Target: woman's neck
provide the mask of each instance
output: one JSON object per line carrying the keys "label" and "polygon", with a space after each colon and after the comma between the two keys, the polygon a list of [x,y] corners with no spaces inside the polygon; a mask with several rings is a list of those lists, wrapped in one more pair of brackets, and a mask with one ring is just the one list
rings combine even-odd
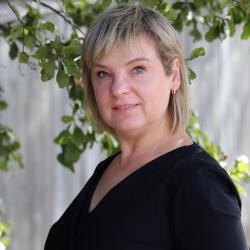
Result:
{"label": "woman's neck", "polygon": [[163,154],[173,150],[179,147],[192,144],[192,141],[185,131],[173,134],[165,128],[159,128],[152,131],[143,132],[143,134],[129,138],[127,137],[119,137],[119,140],[121,148],[121,154],[118,155],[117,159],[117,163],[120,167],[127,168],[134,168],[138,165],[145,163]]}

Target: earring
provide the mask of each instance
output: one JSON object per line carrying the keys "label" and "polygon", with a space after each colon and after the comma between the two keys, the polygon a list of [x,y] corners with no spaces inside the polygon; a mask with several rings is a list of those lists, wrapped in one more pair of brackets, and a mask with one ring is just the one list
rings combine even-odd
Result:
{"label": "earring", "polygon": [[173,95],[177,92],[176,91],[174,87],[171,91],[171,92]]}

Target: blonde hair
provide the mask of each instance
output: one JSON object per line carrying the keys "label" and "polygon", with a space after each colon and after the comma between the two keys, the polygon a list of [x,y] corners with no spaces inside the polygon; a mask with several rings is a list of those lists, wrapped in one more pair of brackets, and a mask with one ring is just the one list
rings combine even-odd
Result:
{"label": "blonde hair", "polygon": [[97,61],[108,53],[115,45],[120,44],[127,46],[141,35],[145,35],[154,41],[158,53],[164,68],[167,75],[171,74],[172,70],[172,63],[175,58],[178,58],[180,65],[180,75],[181,83],[179,88],[175,94],[171,93],[168,106],[168,110],[170,119],[170,129],[173,134],[179,130],[185,130],[187,126],[190,114],[189,102],[188,85],[189,81],[188,76],[188,72],[183,53],[175,30],[162,14],[148,7],[136,5],[123,4],[111,8],[101,13],[87,31],[83,47],[83,51],[81,60],[82,64],[82,72],[86,111],[96,130],[100,132],[106,131],[114,135],[114,130],[105,123],[98,110],[91,80],[91,70]]}

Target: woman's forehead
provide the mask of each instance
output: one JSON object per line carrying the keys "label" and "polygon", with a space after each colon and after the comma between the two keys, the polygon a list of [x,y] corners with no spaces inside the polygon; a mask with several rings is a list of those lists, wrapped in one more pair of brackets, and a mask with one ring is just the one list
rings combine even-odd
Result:
{"label": "woman's forehead", "polygon": [[110,46],[109,47],[109,48],[104,49],[100,56],[96,57],[95,60],[94,64],[95,64],[100,61],[101,61],[106,57],[113,53],[113,55],[119,51],[119,54],[123,54],[125,56],[132,54],[130,53],[141,52],[145,53],[149,52],[150,47],[150,51],[155,50],[157,53],[156,45],[152,38],[151,38],[147,35],[140,35],[127,40],[122,40],[118,41]]}

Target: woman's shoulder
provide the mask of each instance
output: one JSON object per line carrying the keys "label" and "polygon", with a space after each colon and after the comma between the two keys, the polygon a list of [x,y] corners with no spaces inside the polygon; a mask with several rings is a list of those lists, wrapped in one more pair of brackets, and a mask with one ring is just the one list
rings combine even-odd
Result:
{"label": "woman's shoulder", "polygon": [[[167,202],[169,209],[169,218],[170,224],[174,233],[175,239],[181,249],[246,249],[246,242],[244,238],[244,233],[241,224],[241,201],[237,190],[226,170],[222,168],[218,162],[199,146],[195,145],[196,149],[184,159],[180,159],[176,165],[172,170],[170,174],[167,198]],[[196,235],[195,241],[192,236]]]}
{"label": "woman's shoulder", "polygon": [[108,157],[99,163],[96,167],[93,173],[86,183],[82,189],[63,213],[59,219],[53,224],[49,232],[46,242],[45,246],[45,250],[56,249],[68,249],[66,245],[63,243],[65,239],[73,238],[72,234],[74,234],[72,229],[78,222],[81,214],[83,214],[83,206],[87,203],[83,201],[86,199],[87,191],[91,188],[92,184],[101,172],[103,172],[109,164],[115,155],[113,155]]}
{"label": "woman's shoulder", "polygon": [[232,195],[236,197],[238,202],[239,207],[241,208],[241,200],[239,194],[235,185],[226,170],[222,168],[218,161],[216,160],[202,148],[198,144],[194,143],[192,146],[192,151],[187,154],[183,157],[178,158],[178,159],[169,173],[169,182],[168,186],[171,191],[171,193],[175,194],[184,190],[188,188],[194,188],[189,191],[194,192],[204,187],[204,191],[208,195],[214,190],[221,190]]}
{"label": "woman's shoulder", "polygon": [[176,161],[174,165],[174,168],[172,168],[172,174],[178,174],[179,177],[187,178],[189,176],[201,173],[206,174],[213,173],[216,175],[222,175],[227,177],[225,178],[229,177],[226,170],[222,168],[218,161],[216,160],[207,152],[200,146],[196,143],[195,142],[191,145],[187,147],[190,147],[189,151],[185,150],[187,151],[185,155],[180,154]]}

